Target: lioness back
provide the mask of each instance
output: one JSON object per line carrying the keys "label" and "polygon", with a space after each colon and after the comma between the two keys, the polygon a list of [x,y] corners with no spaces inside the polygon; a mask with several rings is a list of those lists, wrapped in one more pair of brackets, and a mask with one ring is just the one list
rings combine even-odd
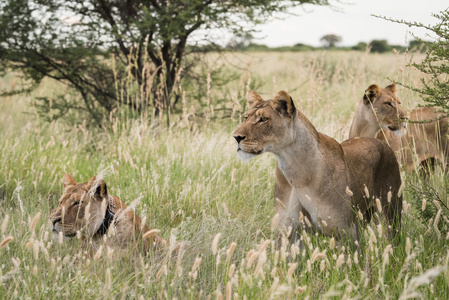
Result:
{"label": "lioness back", "polygon": [[255,92],[248,93],[248,117],[241,126],[234,131],[234,137],[237,142],[237,152],[240,158],[246,160],[269,151],[276,156],[277,162],[275,192],[276,210],[279,215],[280,230],[289,234],[292,242],[300,241],[301,237],[297,229],[303,228],[341,239],[349,237],[358,241],[359,215],[369,222],[377,206],[381,216],[387,221],[393,237],[400,226],[401,198],[398,194],[401,184],[398,164],[392,151],[384,142],[371,138],[361,138],[351,139],[341,144],[334,139],[317,131],[311,122],[300,112],[296,110],[293,100],[286,91],[279,91],[272,100],[264,100]]}

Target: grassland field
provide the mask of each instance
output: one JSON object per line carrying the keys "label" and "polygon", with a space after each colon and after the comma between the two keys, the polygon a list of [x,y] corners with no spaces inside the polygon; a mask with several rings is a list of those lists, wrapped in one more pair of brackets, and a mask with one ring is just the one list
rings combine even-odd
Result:
{"label": "grassland field", "polygon": [[[238,78],[219,88],[210,85],[210,106],[214,108],[214,99],[229,97],[229,103],[221,104],[236,110],[231,119],[207,121],[199,118],[182,123],[178,114],[170,128],[151,126],[140,120],[117,121],[112,129],[100,129],[58,120],[48,123],[39,119],[31,102],[37,97],[62,91],[66,88],[47,80],[32,94],[1,98],[0,104],[0,242],[14,239],[0,249],[0,299],[116,299],[296,299],[405,299],[412,298],[449,299],[447,177],[439,167],[429,176],[403,173],[404,189],[403,219],[398,245],[391,245],[378,224],[370,223],[362,235],[360,253],[328,237],[303,235],[304,247],[300,249],[285,243],[279,248],[274,245],[276,233],[272,225],[275,214],[273,197],[275,158],[266,154],[243,164],[237,157],[232,132],[242,120],[243,97],[250,83],[258,82],[260,94],[267,99],[282,88],[289,91],[298,107],[319,130],[341,142],[347,138],[351,119],[366,88],[373,83],[386,87],[392,79],[418,88],[424,75],[406,65],[423,57],[407,53],[375,54],[356,52],[325,52],[230,54],[225,58],[210,53],[208,59],[214,63],[238,67]],[[190,242],[190,247],[177,256],[161,259],[150,254],[134,255],[127,251],[92,246],[87,248],[76,238],[63,243],[52,239],[48,217],[63,191],[61,177],[69,172],[81,183],[98,173],[104,176],[110,194],[119,196],[125,203],[136,205],[136,211],[151,228],[158,228],[165,239]],[[415,92],[399,87],[398,94],[405,108],[410,109],[423,103]],[[0,80],[0,89],[13,89],[21,80],[12,72]],[[194,106],[187,91],[185,100],[189,107]]]}

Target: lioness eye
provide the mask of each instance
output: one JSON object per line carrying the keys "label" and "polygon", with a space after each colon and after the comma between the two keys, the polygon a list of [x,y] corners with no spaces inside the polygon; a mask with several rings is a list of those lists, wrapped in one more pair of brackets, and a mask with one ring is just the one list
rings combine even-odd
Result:
{"label": "lioness eye", "polygon": [[265,117],[260,117],[260,120],[259,118],[258,123],[263,123],[267,121],[269,119]]}
{"label": "lioness eye", "polygon": [[80,201],[77,201],[73,203],[72,206],[75,206],[80,204]]}
{"label": "lioness eye", "polygon": [[394,107],[392,103],[393,102],[386,102],[386,106],[387,105],[391,107]]}

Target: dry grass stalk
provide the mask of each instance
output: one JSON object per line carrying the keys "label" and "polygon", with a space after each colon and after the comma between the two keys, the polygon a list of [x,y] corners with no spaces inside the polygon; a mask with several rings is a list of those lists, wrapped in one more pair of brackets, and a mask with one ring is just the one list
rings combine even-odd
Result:
{"label": "dry grass stalk", "polygon": [[348,186],[346,188],[346,194],[351,197],[353,196],[353,192],[350,190]]}
{"label": "dry grass stalk", "polygon": [[163,264],[165,265],[162,265],[158,272],[156,274],[156,278],[159,280],[163,274],[167,275],[168,274],[167,269],[167,265]]}
{"label": "dry grass stalk", "polygon": [[232,298],[232,282],[230,281],[229,280],[226,286],[226,298],[227,300],[231,300]]}
{"label": "dry grass stalk", "polygon": [[158,234],[159,232],[160,234],[160,230],[156,229],[151,229],[153,230],[150,230],[144,233],[146,234],[143,235],[143,239],[146,239],[153,236]]}
{"label": "dry grass stalk", "polygon": [[236,243],[234,242],[232,242],[226,252],[227,257],[226,258],[227,263],[230,259],[232,255],[233,254],[236,247]]}
{"label": "dry grass stalk", "polygon": [[298,264],[299,263],[292,263],[287,272],[287,279],[291,279],[292,275]]}
{"label": "dry grass stalk", "polygon": [[2,223],[1,230],[2,234],[5,234],[7,226],[8,226],[9,219],[9,215],[7,214],[6,214]]}
{"label": "dry grass stalk", "polygon": [[364,190],[365,196],[368,200],[370,198],[370,194],[368,189],[366,185],[364,185]]}
{"label": "dry grass stalk", "polygon": [[97,260],[101,257],[102,253],[103,247],[101,244],[100,246],[96,253],[95,254],[93,259],[96,261]]}
{"label": "dry grass stalk", "polygon": [[217,233],[219,234],[216,234],[212,242],[212,247],[211,245],[212,252],[214,255],[217,254],[218,248],[218,243],[221,236],[221,233]]}
{"label": "dry grass stalk", "polygon": [[4,239],[3,240],[0,244],[0,249],[4,247],[12,241],[15,239],[11,236],[9,236]]}
{"label": "dry grass stalk", "polygon": [[381,202],[379,198],[376,198],[376,204],[378,212],[381,213],[382,211],[382,207]]}

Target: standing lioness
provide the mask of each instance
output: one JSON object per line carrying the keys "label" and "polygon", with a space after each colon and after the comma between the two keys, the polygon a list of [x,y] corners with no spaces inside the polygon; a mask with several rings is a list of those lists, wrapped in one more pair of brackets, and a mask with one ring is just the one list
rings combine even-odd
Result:
{"label": "standing lioness", "polygon": [[[279,169],[276,173],[276,195],[282,204],[275,207],[281,218],[281,224],[296,229],[299,225],[301,215],[307,218],[315,230],[324,234],[340,238],[348,234],[354,239],[358,239],[358,228],[357,212],[360,211],[366,221],[370,220],[376,206],[376,198],[380,200],[382,213],[392,228],[393,237],[400,224],[402,199],[398,194],[401,184],[399,168],[395,155],[388,145],[381,141],[371,138],[358,138],[347,140],[341,144],[324,134],[317,132],[315,128],[301,112],[297,111],[291,98],[285,91],[278,92],[273,100],[264,100],[253,91],[248,94],[248,105],[250,109],[247,119],[233,134],[238,144],[237,151],[241,159],[248,159],[265,152],[271,152],[276,156]],[[295,229],[291,241],[298,240],[298,234]]]}
{"label": "standing lioness", "polygon": [[66,174],[63,178],[64,192],[59,201],[58,206],[51,212],[50,217],[53,232],[58,235],[61,233],[68,238],[76,236],[78,232],[84,237],[90,238],[94,240],[101,240],[111,227],[114,234],[109,239],[110,245],[122,248],[130,247],[133,248],[139,244],[145,251],[156,250],[169,244],[166,240],[157,235],[158,230],[152,230],[123,202],[117,197],[109,194],[106,184],[103,179],[99,180],[94,176],[86,183],[77,183],[70,174]]}
{"label": "standing lioness", "polygon": [[419,164],[426,165],[428,162],[439,161],[445,165],[449,156],[449,142],[447,136],[449,132],[449,120],[446,114],[441,112],[436,107],[423,107],[414,109],[410,114],[408,127],[405,131],[406,118],[406,114],[401,105],[401,102],[396,95],[396,86],[394,83],[382,89],[375,84],[370,85],[365,92],[357,107],[357,111],[350,128],[349,138],[358,137],[375,137],[387,142],[396,154],[399,162],[408,171],[413,171]]}

